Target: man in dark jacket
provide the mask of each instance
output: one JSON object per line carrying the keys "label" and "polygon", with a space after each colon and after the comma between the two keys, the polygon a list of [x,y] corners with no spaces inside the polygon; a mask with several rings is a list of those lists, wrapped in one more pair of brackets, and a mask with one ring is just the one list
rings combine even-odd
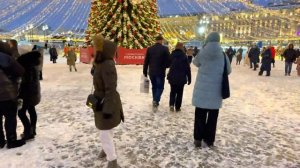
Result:
{"label": "man in dark jacket", "polygon": [[286,75],[290,76],[292,68],[293,62],[295,62],[295,61],[297,57],[297,53],[294,49],[294,45],[293,44],[289,44],[288,49],[285,50],[283,54],[283,55],[285,59],[285,76],[288,76]]}
{"label": "man in dark jacket", "polygon": [[235,54],[234,49],[233,51],[232,47],[231,45],[227,51],[226,50],[226,55],[227,55],[230,61],[231,64],[233,57]]}
{"label": "man in dark jacket", "polygon": [[257,65],[259,62],[260,49],[255,45],[250,49],[248,56],[250,60],[250,68],[254,67],[252,68],[254,68],[254,72],[258,66]]}
{"label": "man in dark jacket", "polygon": [[186,84],[190,85],[191,81],[191,70],[187,57],[184,52],[183,49],[183,43],[177,43],[176,48],[172,53],[171,55],[172,61],[167,78],[170,84],[171,88],[169,104],[170,108],[170,111],[174,111],[174,105],[177,112],[181,111],[182,100],[184,88],[185,83]]}
{"label": "man in dark jacket", "polygon": [[0,148],[4,147],[6,143],[3,128],[2,118],[5,117],[5,127],[7,143],[7,148],[12,148],[19,147],[25,144],[25,140],[17,140],[16,125],[17,127],[17,118],[16,120],[18,102],[17,101],[18,88],[17,79],[23,75],[24,71],[23,67],[19,64],[16,61],[10,54],[12,53],[7,51],[8,46],[4,43],[0,42]]}
{"label": "man in dark jacket", "polygon": [[156,39],[156,44],[148,48],[146,53],[146,57],[144,63],[143,73],[145,77],[147,77],[148,71],[148,66],[149,68],[149,74],[152,86],[153,102],[153,107],[157,107],[158,106],[164,89],[165,77],[166,67],[167,69],[170,65],[170,56],[169,49],[166,47],[162,45],[163,40],[163,36],[158,36]]}
{"label": "man in dark jacket", "polygon": [[58,57],[57,51],[55,46],[52,46],[49,50],[50,56],[50,60],[53,61],[54,65],[56,62],[56,60]]}

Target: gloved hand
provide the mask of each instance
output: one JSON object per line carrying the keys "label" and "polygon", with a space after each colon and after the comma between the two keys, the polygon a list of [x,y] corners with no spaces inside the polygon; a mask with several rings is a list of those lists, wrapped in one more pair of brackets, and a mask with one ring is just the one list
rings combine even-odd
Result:
{"label": "gloved hand", "polygon": [[147,74],[145,74],[144,75],[147,79]]}
{"label": "gloved hand", "polygon": [[112,118],[112,114],[103,114],[103,118],[105,119],[109,119]]}

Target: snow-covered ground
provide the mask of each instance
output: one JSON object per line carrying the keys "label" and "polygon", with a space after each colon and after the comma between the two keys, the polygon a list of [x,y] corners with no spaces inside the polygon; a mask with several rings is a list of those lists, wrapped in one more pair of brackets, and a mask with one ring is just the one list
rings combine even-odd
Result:
{"label": "snow-covered ground", "polygon": [[[127,66],[117,66],[118,72],[118,88],[122,99],[126,122],[115,129],[115,140],[117,151],[119,157],[118,161],[122,168],[213,168],[217,167],[224,168],[258,168],[262,167],[291,168],[300,168],[300,79],[294,69],[291,77],[284,77],[283,62],[277,61],[276,68],[272,70],[271,77],[259,77],[257,73],[247,67],[233,65],[233,72],[230,76],[231,90],[232,94],[231,98],[225,101],[220,113],[215,145],[218,147],[214,150],[206,149],[194,149],[193,139],[194,108],[191,104],[191,99],[194,81],[191,85],[185,87],[182,112],[178,113],[168,111],[169,86],[166,82],[161,104],[157,112],[153,113],[151,106],[152,99],[150,94],[140,93],[140,78],[142,71],[142,66],[131,65]],[[69,72],[64,60],[59,60],[59,64],[50,64],[48,58],[45,58],[44,73],[44,79],[42,83],[42,101],[37,107],[38,116],[37,135],[34,141],[28,142],[25,146],[14,149],[0,149],[0,168],[57,168],[61,167],[68,168],[91,167],[104,168],[107,162],[97,158],[101,148],[99,137],[99,132],[94,125],[93,112],[85,106],[86,99],[91,90],[92,84],[92,78],[90,74],[90,65],[78,64],[78,72]],[[18,135],[22,132],[22,124],[18,121]],[[194,66],[191,73],[195,79],[197,70]]]}

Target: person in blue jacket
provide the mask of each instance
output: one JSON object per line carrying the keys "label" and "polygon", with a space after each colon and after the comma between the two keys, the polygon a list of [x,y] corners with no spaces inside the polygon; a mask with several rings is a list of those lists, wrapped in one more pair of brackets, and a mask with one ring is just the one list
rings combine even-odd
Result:
{"label": "person in blue jacket", "polygon": [[[231,67],[230,62],[228,58],[223,51],[220,44],[220,34],[217,32],[213,32],[209,34],[203,47],[195,58],[193,62],[196,67],[198,67],[198,71],[193,93],[192,103],[196,108],[195,112],[194,135],[194,143],[196,147],[201,147],[201,141],[205,142],[209,146],[214,146],[215,137],[219,110],[222,106],[222,83],[224,68],[228,68],[226,73],[231,74]],[[226,61],[226,67],[225,66],[225,59]]]}

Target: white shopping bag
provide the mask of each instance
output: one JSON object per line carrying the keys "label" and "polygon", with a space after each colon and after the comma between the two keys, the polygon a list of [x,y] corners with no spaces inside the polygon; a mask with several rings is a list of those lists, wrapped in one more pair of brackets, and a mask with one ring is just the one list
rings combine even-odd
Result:
{"label": "white shopping bag", "polygon": [[150,82],[148,78],[143,75],[141,76],[140,91],[142,93],[149,93],[149,88]]}

